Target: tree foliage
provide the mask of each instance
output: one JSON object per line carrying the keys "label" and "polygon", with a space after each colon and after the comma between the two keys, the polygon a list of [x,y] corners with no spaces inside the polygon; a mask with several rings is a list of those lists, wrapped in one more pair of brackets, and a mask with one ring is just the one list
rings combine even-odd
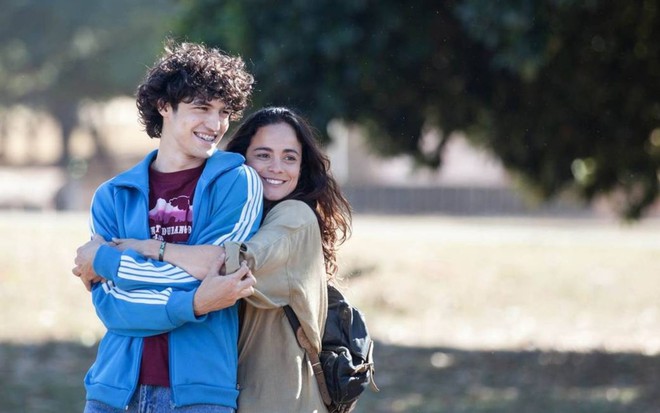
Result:
{"label": "tree foliage", "polygon": [[70,0],[5,0],[0,20],[0,105],[8,106],[22,104],[41,109],[53,115],[61,124],[65,151],[61,163],[66,164],[68,157],[66,149],[70,133],[78,122],[77,113],[79,104],[86,99],[99,100],[124,94],[131,94],[147,66],[151,64],[161,44],[167,20],[175,8],[171,0],[154,0],[135,2],[128,0],[98,1]]}
{"label": "tree foliage", "polygon": [[[263,0],[202,0],[185,2],[180,32],[191,39],[203,41],[242,55],[251,62],[259,85],[254,105],[289,104],[305,112],[322,129],[330,119],[339,118],[366,126],[372,147],[383,155],[410,154],[421,164],[439,167],[443,146],[454,131],[466,131],[471,140],[492,149],[510,171],[524,178],[541,196],[550,197],[570,189],[587,200],[602,194],[616,194],[621,200],[621,213],[636,218],[657,198],[660,149],[660,0],[628,2],[560,0],[439,1],[293,0],[284,5]],[[441,142],[435,148],[421,145],[423,129],[434,126],[443,132]]]}

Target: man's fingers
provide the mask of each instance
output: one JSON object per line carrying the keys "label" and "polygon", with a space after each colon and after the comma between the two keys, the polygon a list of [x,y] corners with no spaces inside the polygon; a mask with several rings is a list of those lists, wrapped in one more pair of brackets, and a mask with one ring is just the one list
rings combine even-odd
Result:
{"label": "man's fingers", "polygon": [[81,275],[81,272],[78,266],[77,266],[72,269],[73,276],[74,275],[78,277],[82,276]]}
{"label": "man's fingers", "polygon": [[255,278],[251,272],[252,271],[248,271],[246,275],[241,278],[241,284],[246,287],[249,286],[254,286],[257,282],[256,278]]}
{"label": "man's fingers", "polygon": [[240,298],[244,298],[250,296],[254,294],[254,285],[258,282],[250,271],[239,281],[240,295],[239,293]]}
{"label": "man's fingers", "polygon": [[93,241],[104,242],[105,242],[105,240],[102,236],[98,234],[94,234],[92,238]]}
{"label": "man's fingers", "polygon": [[250,296],[254,294],[254,288],[251,286],[250,286],[246,288],[242,290],[241,289],[240,298],[245,298]]}
{"label": "man's fingers", "polygon": [[246,261],[243,261],[238,269],[233,273],[226,275],[233,278],[243,279],[250,271]]}

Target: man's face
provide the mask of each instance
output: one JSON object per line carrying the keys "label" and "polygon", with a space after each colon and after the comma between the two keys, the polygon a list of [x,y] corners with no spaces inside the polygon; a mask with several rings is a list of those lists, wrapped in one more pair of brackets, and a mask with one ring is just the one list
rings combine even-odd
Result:
{"label": "man's face", "polygon": [[174,159],[179,163],[183,163],[182,169],[198,166],[207,158],[213,154],[219,142],[228,129],[231,112],[221,100],[206,101],[199,99],[194,99],[191,103],[180,102],[175,111],[168,103],[160,110],[163,120],[163,128],[159,150],[159,156]]}

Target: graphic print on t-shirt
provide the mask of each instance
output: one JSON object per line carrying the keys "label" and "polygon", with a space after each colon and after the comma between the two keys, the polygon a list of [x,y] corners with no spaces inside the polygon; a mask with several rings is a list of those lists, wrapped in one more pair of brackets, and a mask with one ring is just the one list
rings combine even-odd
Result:
{"label": "graphic print on t-shirt", "polygon": [[[165,173],[151,169],[149,175],[149,204],[150,210],[148,215],[151,238],[170,243],[187,243],[192,229],[193,217],[193,199],[196,186],[204,167],[204,163],[198,167],[187,170]],[[142,361],[140,365],[139,383],[144,385],[163,386],[170,386],[169,367],[169,333],[161,334],[144,338]]]}
{"label": "graphic print on t-shirt", "polygon": [[181,243],[186,242],[192,229],[192,223],[193,209],[189,196],[179,196],[168,200],[160,198],[156,199],[156,204],[149,212],[149,222],[151,234],[151,238],[159,240],[165,240],[169,242]]}

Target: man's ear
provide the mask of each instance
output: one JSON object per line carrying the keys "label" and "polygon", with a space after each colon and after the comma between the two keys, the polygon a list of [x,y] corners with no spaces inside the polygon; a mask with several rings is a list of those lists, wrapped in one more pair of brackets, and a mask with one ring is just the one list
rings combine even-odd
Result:
{"label": "man's ear", "polygon": [[172,110],[172,109],[170,104],[162,99],[158,101],[158,110],[161,115],[161,116],[166,117],[164,116]]}

